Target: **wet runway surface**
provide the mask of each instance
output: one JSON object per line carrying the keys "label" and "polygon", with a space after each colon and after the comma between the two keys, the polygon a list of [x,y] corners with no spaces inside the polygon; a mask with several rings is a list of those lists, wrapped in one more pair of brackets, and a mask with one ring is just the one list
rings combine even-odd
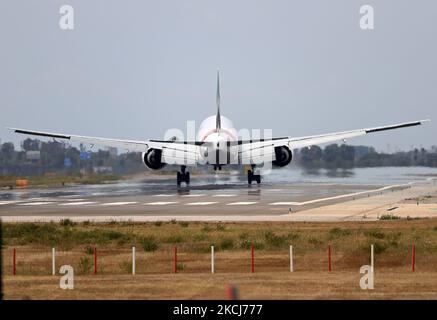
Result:
{"label": "wet runway surface", "polygon": [[82,185],[53,188],[36,188],[5,190],[0,190],[0,217],[27,217],[26,219],[42,217],[106,217],[134,217],[138,219],[152,219],[191,216],[199,220],[204,219],[240,217],[247,219],[253,216],[260,220],[264,217],[278,218],[297,212],[352,200],[383,194],[397,190],[408,188],[410,183],[417,183],[437,176],[437,169],[416,167],[412,168],[375,168],[355,169],[351,171],[340,171],[335,175],[330,172],[321,171],[317,174],[308,174],[295,168],[275,170],[269,175],[264,177],[261,185],[248,186],[244,175],[219,175],[209,174],[192,176],[191,186],[177,188],[173,175],[149,176],[136,181],[122,181],[117,183],[98,185]]}
{"label": "wet runway surface", "polygon": [[8,190],[0,190],[0,216],[57,215],[85,216],[90,215],[112,215],[116,216],[129,215],[165,215],[170,216],[191,215],[281,215],[289,213],[289,207],[293,212],[354,198],[367,197],[369,193],[383,187],[379,185],[360,185],[323,183],[265,184],[248,186],[245,182],[235,182],[231,184],[199,184],[188,187],[177,188],[172,181],[161,180],[144,182],[125,182],[106,185],[68,186],[60,188]]}

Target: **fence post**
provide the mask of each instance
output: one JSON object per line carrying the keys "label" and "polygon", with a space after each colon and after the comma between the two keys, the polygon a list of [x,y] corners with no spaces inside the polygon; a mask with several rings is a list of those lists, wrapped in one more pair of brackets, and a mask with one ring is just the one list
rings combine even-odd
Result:
{"label": "fence post", "polygon": [[415,246],[413,243],[412,248],[412,272],[416,271],[415,270],[415,266],[416,252]]}
{"label": "fence post", "polygon": [[13,252],[13,274],[15,277],[16,273],[16,250],[14,247]]}
{"label": "fence post", "polygon": [[251,246],[251,272],[254,273],[254,245],[252,241]]}
{"label": "fence post", "polygon": [[53,276],[56,275],[56,270],[55,255],[55,249],[53,246],[52,251],[52,274]]}
{"label": "fence post", "polygon": [[294,271],[293,260],[293,247],[294,246],[290,245],[290,272],[293,272]]}
{"label": "fence post", "polygon": [[97,249],[98,248],[94,247],[94,274],[97,274]]}
{"label": "fence post", "polygon": [[371,271],[373,274],[374,270],[374,246],[372,243],[371,248]]}
{"label": "fence post", "polygon": [[173,269],[174,273],[177,273],[177,248],[178,247],[174,246],[174,264]]}
{"label": "fence post", "polygon": [[331,272],[332,270],[331,255],[331,246],[329,243],[328,248],[328,271]]}
{"label": "fence post", "polygon": [[211,246],[211,273],[214,274],[215,272],[215,260],[214,262],[215,258],[214,251],[214,246]]}
{"label": "fence post", "polygon": [[238,298],[238,293],[237,288],[236,286],[232,284],[228,284],[226,290],[226,298],[229,300],[237,300]]}
{"label": "fence post", "polygon": [[136,269],[136,251],[135,247],[132,247],[132,274],[135,275]]}

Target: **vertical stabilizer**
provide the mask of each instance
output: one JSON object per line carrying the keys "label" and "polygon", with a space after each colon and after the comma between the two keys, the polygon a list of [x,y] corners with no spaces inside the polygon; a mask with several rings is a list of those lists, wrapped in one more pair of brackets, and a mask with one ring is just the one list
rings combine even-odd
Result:
{"label": "vertical stabilizer", "polygon": [[220,85],[219,74],[219,70],[217,70],[217,84],[216,103],[217,107],[216,122],[216,128],[218,132],[221,128],[221,124],[220,107]]}

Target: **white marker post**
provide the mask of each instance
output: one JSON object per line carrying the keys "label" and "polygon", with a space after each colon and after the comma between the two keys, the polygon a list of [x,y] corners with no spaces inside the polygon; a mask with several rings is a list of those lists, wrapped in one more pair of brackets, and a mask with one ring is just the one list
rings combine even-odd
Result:
{"label": "white marker post", "polygon": [[55,248],[52,248],[52,274],[53,276],[56,275],[56,270],[55,255]]}
{"label": "white marker post", "polygon": [[211,246],[211,273],[214,274],[215,272],[215,260],[214,262],[215,258],[214,251],[214,246]]}
{"label": "white marker post", "polygon": [[135,247],[132,247],[132,274],[135,275],[136,267],[136,254]]}
{"label": "white marker post", "polygon": [[290,245],[290,272],[293,272],[294,271],[293,260],[293,247],[294,246]]}
{"label": "white marker post", "polygon": [[373,274],[374,270],[374,246],[372,243],[371,248],[371,271]]}

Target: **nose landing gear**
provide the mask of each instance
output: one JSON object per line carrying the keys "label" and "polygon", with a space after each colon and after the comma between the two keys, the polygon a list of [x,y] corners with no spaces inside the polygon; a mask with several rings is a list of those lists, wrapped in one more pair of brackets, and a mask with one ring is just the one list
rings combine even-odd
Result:
{"label": "nose landing gear", "polygon": [[185,182],[187,186],[190,184],[190,173],[188,172],[186,172],[186,166],[181,166],[181,171],[178,171],[177,174],[177,184],[178,188],[180,186],[182,182]]}

